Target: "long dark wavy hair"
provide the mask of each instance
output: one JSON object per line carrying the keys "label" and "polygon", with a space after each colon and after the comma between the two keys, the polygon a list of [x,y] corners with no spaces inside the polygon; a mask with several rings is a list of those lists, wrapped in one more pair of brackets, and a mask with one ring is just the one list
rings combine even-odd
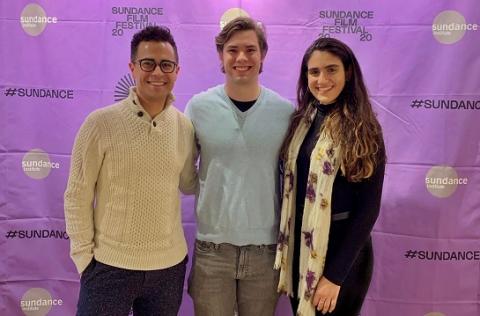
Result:
{"label": "long dark wavy hair", "polygon": [[348,181],[357,182],[370,177],[379,163],[385,159],[385,154],[381,127],[377,120],[372,108],[359,64],[351,49],[345,43],[333,38],[319,38],[312,43],[303,56],[297,87],[297,97],[298,107],[292,116],[288,132],[281,149],[280,156],[283,161],[287,161],[288,149],[295,131],[304,117],[308,119],[314,110],[312,103],[316,100],[308,88],[307,66],[310,58],[314,51],[322,51],[331,53],[340,59],[344,66],[346,82],[344,87],[337,100],[335,108],[328,114],[322,127],[331,137],[335,145],[339,145],[342,154],[341,161],[341,171]]}

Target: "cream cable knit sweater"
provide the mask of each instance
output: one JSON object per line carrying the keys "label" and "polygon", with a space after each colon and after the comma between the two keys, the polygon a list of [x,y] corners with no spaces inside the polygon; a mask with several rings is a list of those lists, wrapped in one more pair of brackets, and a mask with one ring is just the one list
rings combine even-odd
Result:
{"label": "cream cable knit sweater", "polygon": [[106,264],[126,269],[143,270],[163,269],[179,263],[187,254],[187,247],[182,225],[179,191],[190,194],[195,191],[197,180],[194,162],[195,158],[194,132],[191,122],[172,106],[173,96],[169,98],[167,106],[159,115],[152,119],[141,106],[133,87],[128,98],[118,103],[95,111],[88,116],[77,134],[72,154],[70,174],[65,195],[65,217],[67,230],[71,243],[71,256],[80,274],[93,258]]}

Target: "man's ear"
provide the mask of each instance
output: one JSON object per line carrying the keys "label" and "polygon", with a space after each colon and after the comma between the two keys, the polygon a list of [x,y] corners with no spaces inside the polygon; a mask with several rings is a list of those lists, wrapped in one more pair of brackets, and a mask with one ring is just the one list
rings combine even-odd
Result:
{"label": "man's ear", "polygon": [[225,69],[223,63],[223,52],[218,52],[218,56],[220,61],[220,68],[222,73],[225,73]]}

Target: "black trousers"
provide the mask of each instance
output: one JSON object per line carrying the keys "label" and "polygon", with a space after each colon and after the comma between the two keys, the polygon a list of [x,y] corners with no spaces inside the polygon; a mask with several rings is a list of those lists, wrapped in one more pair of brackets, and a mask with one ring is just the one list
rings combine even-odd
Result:
{"label": "black trousers", "polygon": [[134,316],[176,316],[181,305],[187,258],[176,265],[165,269],[148,271],[128,270],[107,265],[93,259],[82,274],[80,281],[81,285],[79,299],[77,307],[77,316],[127,316],[133,308]]}
{"label": "black trousers", "polygon": [[[360,315],[360,311],[364,300],[368,290],[372,275],[373,267],[373,252],[371,243],[369,242],[360,252],[349,273],[341,287],[336,307],[332,313],[328,313],[325,315],[334,316],[356,316]],[[297,257],[294,257],[292,276],[294,296],[294,298],[290,298],[293,311],[295,316],[299,302],[297,298],[299,275],[299,261]],[[317,316],[324,315],[317,310],[316,314]]]}

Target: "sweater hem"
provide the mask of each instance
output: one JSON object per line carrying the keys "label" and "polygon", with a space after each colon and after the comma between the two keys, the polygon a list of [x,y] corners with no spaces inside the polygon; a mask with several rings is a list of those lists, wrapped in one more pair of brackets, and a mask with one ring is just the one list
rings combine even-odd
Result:
{"label": "sweater hem", "polygon": [[228,243],[236,246],[257,245],[269,245],[277,243],[277,239],[278,225],[270,227],[254,229],[237,230],[227,229],[222,230],[214,229],[208,225],[198,223],[197,239],[199,240],[206,241],[218,244],[223,243]]}
{"label": "sweater hem", "polygon": [[134,249],[125,249],[119,250],[100,246],[94,249],[94,257],[96,260],[105,264],[120,268],[131,270],[144,270],[142,271],[165,269],[173,266],[181,262],[187,254],[187,248],[185,240],[182,244],[178,244],[169,249],[161,249],[153,251]]}

